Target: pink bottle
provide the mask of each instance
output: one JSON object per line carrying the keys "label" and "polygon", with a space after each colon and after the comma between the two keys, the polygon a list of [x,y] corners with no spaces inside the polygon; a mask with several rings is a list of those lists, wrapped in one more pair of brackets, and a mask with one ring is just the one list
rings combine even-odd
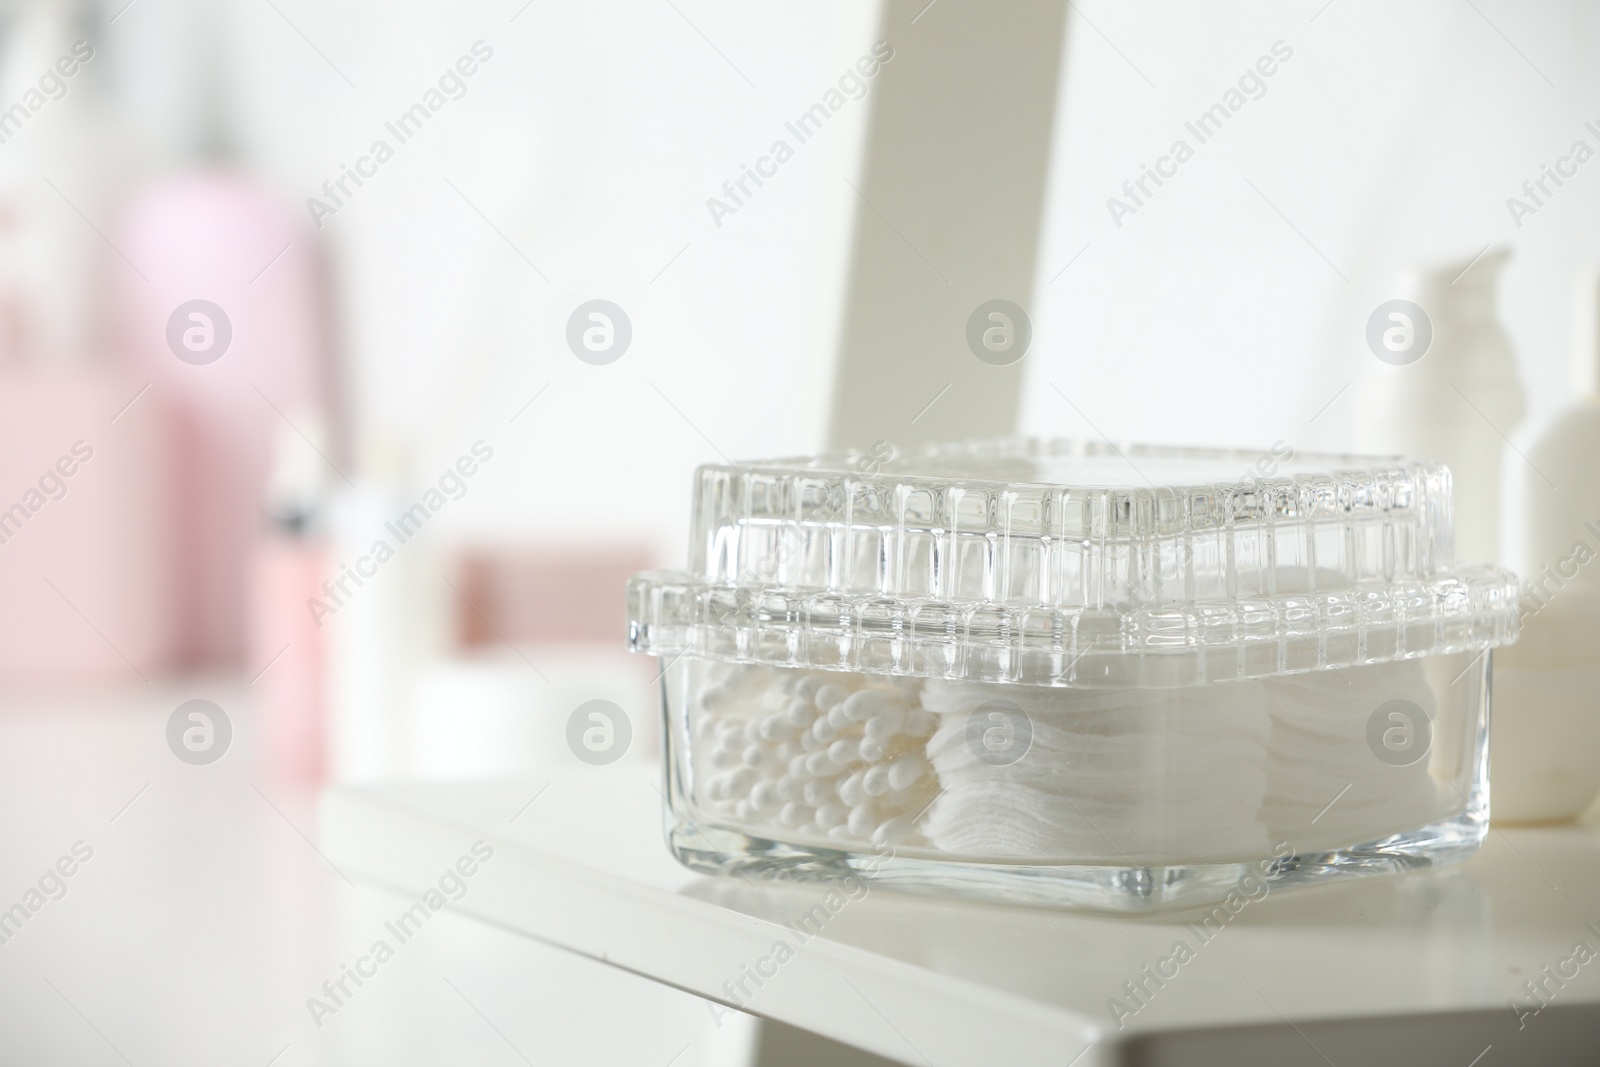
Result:
{"label": "pink bottle", "polygon": [[319,785],[325,774],[327,744],[325,710],[327,696],[326,639],[308,604],[325,596],[321,585],[329,572],[325,526],[329,479],[321,452],[327,448],[321,414],[308,409],[288,413],[299,429],[283,424],[276,436],[271,476],[260,510],[261,528],[252,552],[249,627],[251,675],[267,772],[277,781],[301,785]]}
{"label": "pink bottle", "polygon": [[83,366],[72,370],[0,357],[0,605],[0,685],[135,683],[154,681],[174,659],[176,614],[169,593],[173,571],[169,425],[158,398],[140,394],[141,383],[105,367]]}
{"label": "pink bottle", "polygon": [[326,767],[326,645],[305,605],[308,599],[322,596],[321,584],[327,573],[327,555],[322,540],[282,529],[266,534],[257,546],[251,570],[252,589],[251,662],[258,665],[252,682],[262,737],[263,759],[274,780],[311,785],[322,782]]}
{"label": "pink bottle", "polygon": [[297,410],[331,411],[328,332],[318,256],[309,223],[298,209],[244,177],[221,169],[170,177],[131,198],[115,243],[130,265],[113,264],[115,351],[127,373],[152,384],[152,393],[174,412],[180,442],[174,480],[181,489],[179,528],[181,651],[191,665],[241,667],[249,678],[266,665],[247,659],[247,600],[251,554],[262,526],[262,503],[275,437]]}

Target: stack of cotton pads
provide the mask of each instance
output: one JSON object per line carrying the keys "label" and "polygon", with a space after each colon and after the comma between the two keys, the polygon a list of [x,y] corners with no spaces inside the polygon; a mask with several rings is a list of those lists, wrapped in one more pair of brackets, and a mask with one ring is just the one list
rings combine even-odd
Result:
{"label": "stack of cotton pads", "polygon": [[1391,701],[1405,701],[1431,721],[1436,718],[1436,702],[1421,661],[1411,660],[1337,671],[1323,671],[1272,678],[1265,683],[1273,709],[1267,794],[1262,816],[1274,841],[1286,840],[1299,851],[1336,847],[1354,840],[1370,841],[1433,821],[1461,799],[1440,788],[1428,770],[1429,737],[1412,736],[1416,749],[1389,762],[1377,755],[1368,722],[1378,713],[1382,730],[1392,725],[1379,712]]}
{"label": "stack of cotton pads", "polygon": [[[1260,814],[1268,783],[1269,716],[1261,682],[1250,681],[1183,690],[1088,690],[931,681],[924,688],[924,707],[941,713],[940,726],[927,747],[942,788],[923,829],[932,844],[945,851],[1014,859],[1149,863],[1233,858],[1263,852],[1269,839]],[[997,702],[1020,708],[1031,724],[1031,745],[1015,762],[997,766],[980,759],[969,739],[968,720],[981,706]]]}

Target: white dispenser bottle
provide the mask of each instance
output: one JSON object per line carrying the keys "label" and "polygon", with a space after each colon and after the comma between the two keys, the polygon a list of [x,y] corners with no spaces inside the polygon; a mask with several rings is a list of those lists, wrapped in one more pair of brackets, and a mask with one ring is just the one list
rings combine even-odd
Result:
{"label": "white dispenser bottle", "polygon": [[1509,251],[1499,247],[1480,256],[1475,262],[1459,261],[1422,271],[1408,280],[1403,295],[1421,307],[1431,323],[1432,342],[1419,361],[1394,366],[1368,355],[1356,379],[1354,428],[1358,450],[1369,453],[1410,455],[1444,461],[1452,470],[1456,559],[1498,562],[1501,501],[1500,470],[1505,438],[1525,416],[1525,396],[1512,346],[1495,313],[1496,280]]}
{"label": "white dispenser bottle", "polygon": [[1552,822],[1575,818],[1591,805],[1600,791],[1600,273],[1581,281],[1574,351],[1578,401],[1550,420],[1525,451],[1532,469],[1526,472],[1510,518],[1523,524],[1515,569],[1523,580],[1523,633],[1518,643],[1495,653],[1492,740],[1493,817],[1499,822]]}

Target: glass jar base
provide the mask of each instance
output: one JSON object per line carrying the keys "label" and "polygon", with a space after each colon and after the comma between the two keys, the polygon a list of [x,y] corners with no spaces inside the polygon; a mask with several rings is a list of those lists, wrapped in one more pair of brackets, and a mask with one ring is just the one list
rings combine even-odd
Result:
{"label": "glass jar base", "polygon": [[891,891],[1017,905],[1131,914],[1213,905],[1231,897],[1255,902],[1275,890],[1340,882],[1357,877],[1441,867],[1464,861],[1477,851],[1489,829],[1487,797],[1474,788],[1463,811],[1421,828],[1336,850],[1285,851],[1259,860],[1144,866],[1009,863],[955,858],[933,859],[896,854],[890,846],[837,849],[773,840],[694,818],[669,807],[666,816],[667,843],[676,859],[688,869],[704,874],[756,876],[785,882],[818,883],[853,876]]}

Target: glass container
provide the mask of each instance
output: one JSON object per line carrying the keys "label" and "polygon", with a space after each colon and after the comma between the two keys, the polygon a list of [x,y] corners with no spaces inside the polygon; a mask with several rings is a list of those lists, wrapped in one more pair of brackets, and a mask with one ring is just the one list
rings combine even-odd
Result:
{"label": "glass container", "polygon": [[697,472],[688,570],[636,575],[628,590],[630,647],[662,658],[668,844],[691,869],[808,880],[851,873],[906,891],[1123,911],[1198,904],[1283,886],[1452,863],[1475,851],[1488,828],[1486,737],[1491,649],[1516,638],[1518,593],[1511,573],[1454,562],[1449,471],[1438,463],[1388,458],[1010,440],[703,467]]}

